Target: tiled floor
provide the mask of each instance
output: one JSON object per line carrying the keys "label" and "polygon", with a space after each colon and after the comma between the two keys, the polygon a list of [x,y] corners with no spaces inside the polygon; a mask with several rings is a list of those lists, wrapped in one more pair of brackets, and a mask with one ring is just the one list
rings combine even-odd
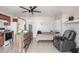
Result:
{"label": "tiled floor", "polygon": [[52,41],[41,41],[37,42],[34,38],[29,47],[30,48],[28,48],[26,53],[59,53],[59,52],[53,45]]}
{"label": "tiled floor", "polygon": [[13,44],[11,44],[6,46],[0,47],[0,53],[15,53],[15,49]]}
{"label": "tiled floor", "polygon": [[[38,42],[34,39],[33,39],[29,47],[26,52],[27,53],[58,53],[59,51],[54,47],[52,42],[50,41],[40,41]],[[15,48],[13,44],[3,47],[0,47],[0,53],[15,53]]]}

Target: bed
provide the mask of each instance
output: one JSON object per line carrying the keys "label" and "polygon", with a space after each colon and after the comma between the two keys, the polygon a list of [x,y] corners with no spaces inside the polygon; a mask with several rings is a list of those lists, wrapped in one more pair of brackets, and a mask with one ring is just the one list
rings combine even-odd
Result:
{"label": "bed", "polygon": [[37,41],[42,40],[53,40],[53,38],[54,34],[49,32],[44,32],[40,34],[37,34],[36,39]]}

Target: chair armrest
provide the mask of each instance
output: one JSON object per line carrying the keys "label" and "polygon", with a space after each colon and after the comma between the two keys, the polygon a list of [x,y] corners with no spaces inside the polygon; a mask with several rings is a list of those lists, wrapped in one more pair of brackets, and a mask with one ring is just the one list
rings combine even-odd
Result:
{"label": "chair armrest", "polygon": [[68,38],[64,37],[62,37],[62,41],[68,40]]}
{"label": "chair armrest", "polygon": [[66,40],[60,40],[59,45],[60,52],[61,51],[69,51],[74,48],[76,47],[76,43],[74,41]]}

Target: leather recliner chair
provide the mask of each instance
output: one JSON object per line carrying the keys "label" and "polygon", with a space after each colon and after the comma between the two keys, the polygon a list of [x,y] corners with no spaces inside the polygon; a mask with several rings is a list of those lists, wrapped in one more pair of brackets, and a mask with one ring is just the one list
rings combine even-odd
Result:
{"label": "leather recliner chair", "polygon": [[76,32],[72,30],[66,30],[63,35],[64,36],[55,36],[53,40],[53,44],[58,50],[62,52],[66,52],[71,50],[75,48],[76,46],[76,42],[75,44],[74,40],[76,36]]}

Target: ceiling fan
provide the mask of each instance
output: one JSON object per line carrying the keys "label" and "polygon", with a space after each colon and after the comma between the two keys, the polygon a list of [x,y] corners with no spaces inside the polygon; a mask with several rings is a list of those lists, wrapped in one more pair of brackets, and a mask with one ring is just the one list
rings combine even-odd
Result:
{"label": "ceiling fan", "polygon": [[36,6],[29,6],[29,9],[22,6],[18,6],[21,8],[25,10],[26,11],[22,11],[23,13],[28,12],[32,14],[34,14],[34,12],[41,13],[41,11],[34,10],[38,7]]}

